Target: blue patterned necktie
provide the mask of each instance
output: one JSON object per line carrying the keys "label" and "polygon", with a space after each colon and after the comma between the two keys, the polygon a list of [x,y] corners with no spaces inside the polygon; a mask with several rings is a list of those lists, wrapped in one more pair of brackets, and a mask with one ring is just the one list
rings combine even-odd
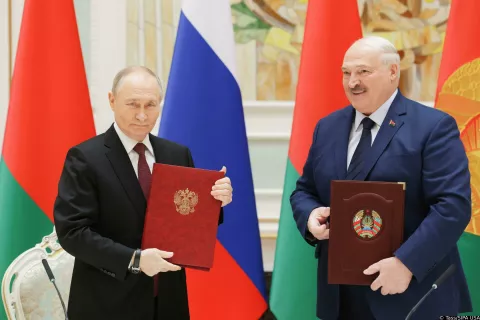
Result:
{"label": "blue patterned necktie", "polygon": [[372,142],[371,129],[374,126],[375,122],[367,117],[362,120],[363,129],[362,133],[361,138],[356,149],[349,165],[347,173],[346,180],[353,180],[363,169],[364,163],[371,149]]}

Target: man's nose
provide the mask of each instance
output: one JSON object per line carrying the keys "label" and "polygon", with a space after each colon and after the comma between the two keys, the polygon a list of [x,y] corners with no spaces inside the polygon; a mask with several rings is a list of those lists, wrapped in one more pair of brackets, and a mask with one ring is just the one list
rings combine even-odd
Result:
{"label": "man's nose", "polygon": [[145,121],[147,118],[146,114],[142,111],[138,113],[136,117],[138,119],[136,120]]}
{"label": "man's nose", "polygon": [[352,76],[351,77],[349,81],[349,87],[353,89],[353,88],[359,84],[359,80],[356,77]]}

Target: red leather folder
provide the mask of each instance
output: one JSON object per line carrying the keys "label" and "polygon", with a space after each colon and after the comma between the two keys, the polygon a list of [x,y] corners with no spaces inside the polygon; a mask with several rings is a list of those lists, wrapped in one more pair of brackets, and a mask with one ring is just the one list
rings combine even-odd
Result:
{"label": "red leather folder", "polygon": [[405,184],[401,183],[372,181],[331,181],[330,223],[328,258],[328,284],[370,285],[379,274],[365,275],[362,272],[372,264],[386,258],[392,257],[394,252],[400,247],[403,241],[404,223]]}
{"label": "red leather folder", "polygon": [[155,248],[166,251],[173,252],[173,257],[166,260],[172,263],[187,268],[193,268],[203,270],[209,270],[213,264],[214,253],[221,203],[210,194],[215,181],[224,177],[224,172],[196,168],[177,166],[155,163],[153,168],[150,194],[147,202],[147,206],[142,243],[142,248]]}

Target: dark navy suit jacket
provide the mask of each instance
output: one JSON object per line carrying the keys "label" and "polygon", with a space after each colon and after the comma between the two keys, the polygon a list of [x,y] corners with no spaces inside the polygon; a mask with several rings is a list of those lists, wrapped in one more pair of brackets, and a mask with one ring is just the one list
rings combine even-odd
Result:
{"label": "dark navy suit jacket", "polygon": [[[455,120],[448,114],[407,99],[398,92],[377,134],[363,172],[355,179],[374,181],[406,182],[406,192],[404,234],[404,243],[394,254],[412,271],[413,277],[407,290],[401,294],[383,296],[379,291],[365,290],[370,307],[376,319],[404,319],[410,310],[431,287],[434,281],[452,264],[456,265],[456,272],[425,300],[412,319],[438,319],[442,315],[456,315],[460,312],[471,311],[471,302],[456,243],[471,219],[471,194],[468,161]],[[328,240],[309,241],[307,223],[310,212],[317,207],[330,207],[330,181],[345,179],[347,168],[347,150],[350,132],[356,111],[351,105],[320,120],[315,127],[312,145],[302,174],[290,199],[295,219],[300,232],[307,242],[316,246],[315,254],[318,260],[317,316],[323,320],[337,319],[339,304],[339,286],[327,284]],[[395,126],[389,125],[390,120],[394,122]]]}

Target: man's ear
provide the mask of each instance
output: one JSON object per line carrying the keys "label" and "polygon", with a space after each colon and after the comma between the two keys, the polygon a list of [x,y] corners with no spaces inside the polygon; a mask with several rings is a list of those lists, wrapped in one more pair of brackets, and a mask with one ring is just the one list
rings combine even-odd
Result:
{"label": "man's ear", "polygon": [[390,77],[392,82],[396,80],[399,76],[399,71],[400,73],[399,66],[396,64],[391,64],[390,69]]}
{"label": "man's ear", "polygon": [[111,109],[114,110],[115,97],[113,93],[113,92],[110,91],[108,94],[108,98],[110,105]]}

